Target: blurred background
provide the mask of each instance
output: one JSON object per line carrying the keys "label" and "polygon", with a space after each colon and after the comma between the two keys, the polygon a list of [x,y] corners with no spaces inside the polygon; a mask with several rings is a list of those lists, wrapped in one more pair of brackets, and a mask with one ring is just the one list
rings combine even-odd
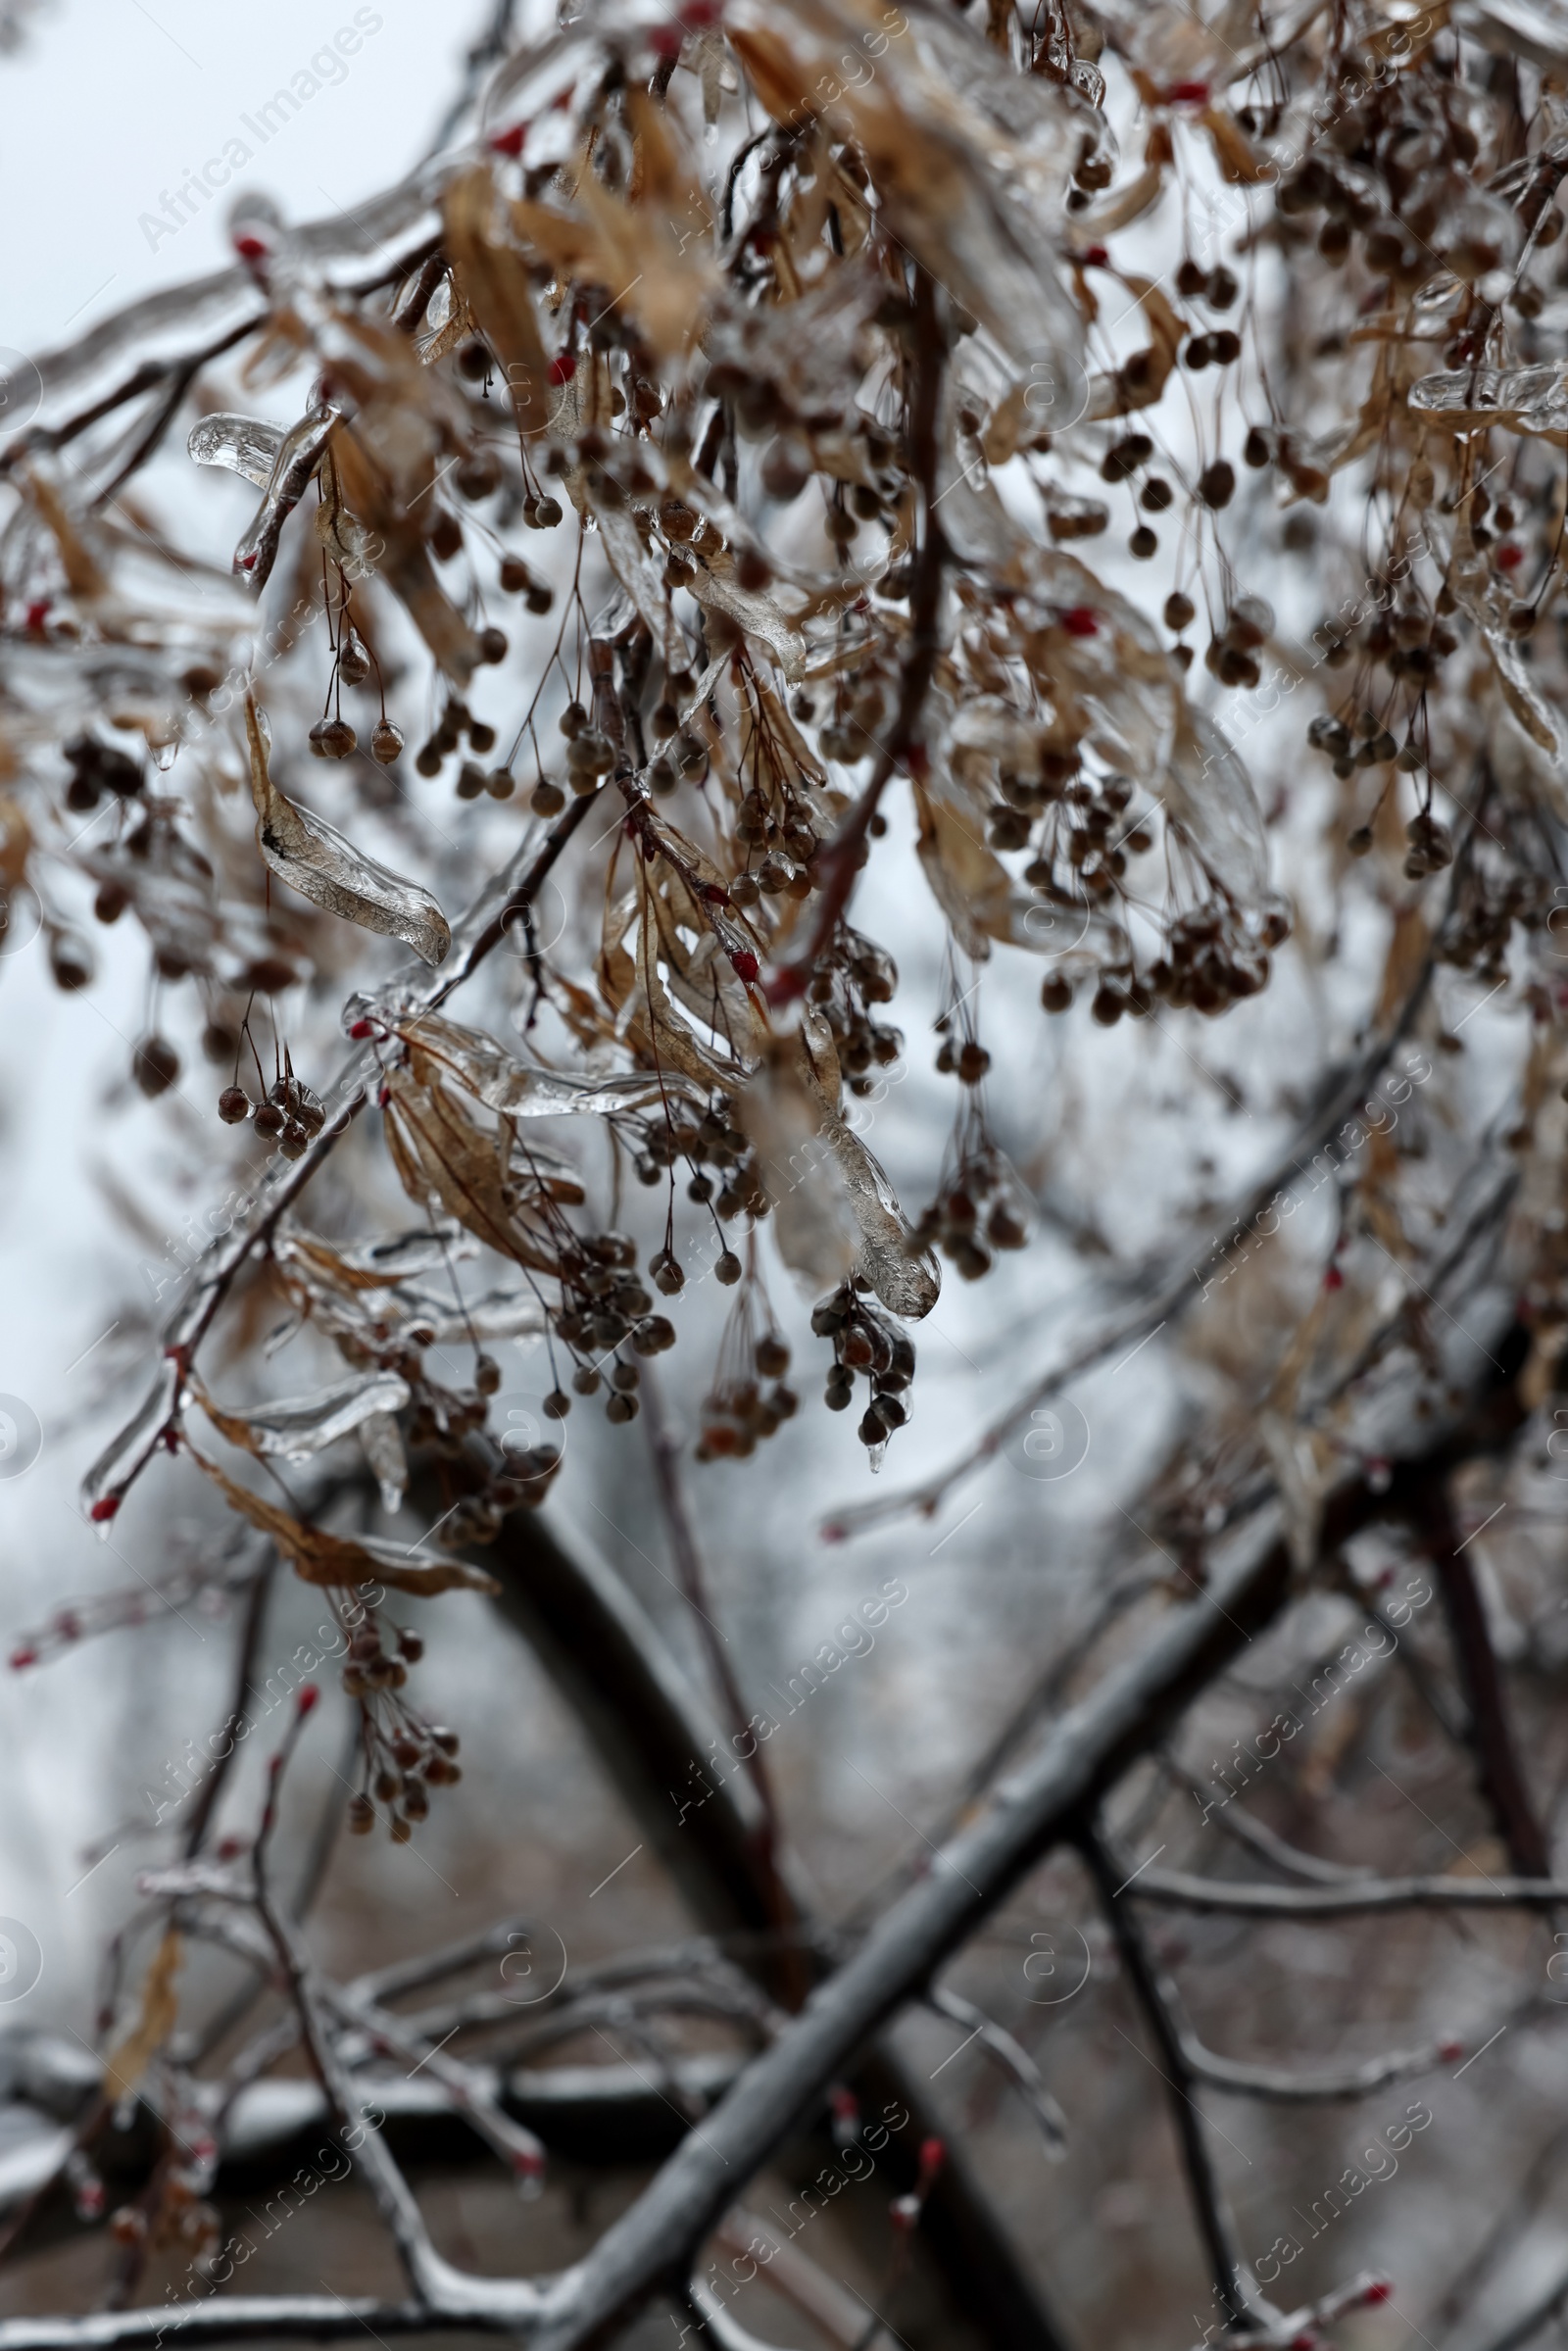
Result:
{"label": "blurred background", "polygon": [[[1118,1629],[1176,1570],[1140,1519],[1151,1486],[1179,1487],[1184,1435],[1200,1415],[1246,1423],[1257,1351],[1309,1301],[1336,1226],[1332,1197],[1308,1200],[1273,1249],[1166,1337],[1098,1369],[1032,1447],[1020,1437],[922,1516],[824,1542],[839,1508],[946,1465],[1092,1320],[1103,1280],[1179,1218],[1212,1212],[1289,1140],[1314,1076],[1366,1033],[1393,924],[1369,894],[1339,918],[1323,819],[1289,712],[1261,721],[1246,747],[1298,915],[1270,989],[1217,1024],[1042,1022],[1035,963],[1001,957],[985,978],[992,1125],[1036,1207],[1034,1244],[987,1286],[954,1280],[918,1331],[916,1412],[872,1481],[850,1416],[821,1413],[806,1301],[772,1263],[768,1289],[808,1404],[750,1460],[683,1470],[714,1628],[747,1705],[778,1721],[766,1750],[791,1881],[844,1934],[876,1916],[962,1813],[1004,1727],[1040,1719],[1117,1654]],[[80,1475],[136,1398],[197,1218],[246,1175],[243,1153],[213,1121],[214,1076],[170,1008],[186,1074],[157,1104],[130,1085],[127,1048],[149,1016],[145,955],[129,935],[103,933],[92,986],[67,997],[19,920],[0,955],[0,1405],[37,1418],[0,1477],[0,1636],[23,1663],[0,1683],[8,1780],[0,1820],[0,1911],[36,1938],[39,1973],[0,2015],[94,2061],[108,1946],[137,1916],[136,1875],[167,1854],[186,1756],[227,1710],[242,1611],[202,1577],[172,1606],[152,1590],[228,1532],[185,1464],[147,1478],[105,1541],[80,1517]],[[0,56],[0,206],[9,221],[0,340],[18,354],[53,349],[124,303],[224,266],[223,198],[171,231],[160,209],[195,167],[238,137],[256,150],[241,182],[298,220],[347,215],[433,146],[489,9],[243,0],[16,0]],[[399,1609],[426,1637],[422,1701],[462,1735],[465,1774],[408,1846],[332,1840],[352,1724],[331,1678],[287,1788],[286,1867],[319,1875],[309,1930],[323,1965],[348,1973],[431,1948],[510,1912],[532,1922],[527,1966],[584,1968],[689,1934],[691,1915],[566,1701],[505,1608],[462,1592]],[[1067,2161],[1050,2163],[1034,2119],[947,2021],[915,2017],[902,2031],[908,2061],[1079,2342],[1178,2351],[1212,2323],[1163,2098],[1077,1865],[1059,1857],[1026,1883],[952,1978],[1033,2049],[1070,2127]],[[1433,2310],[1500,2204],[1519,2214],[1507,2291],[1525,2297],[1568,2248],[1557,2161],[1568,2041],[1532,2029],[1467,2071],[1394,2085],[1361,2108],[1211,2103],[1249,2257],[1295,2229],[1302,2298],[1366,2266],[1396,2280],[1395,2302],[1346,2322],[1347,2341],[1439,2340]],[[1416,1915],[1348,1928],[1252,1927],[1201,1918],[1160,1935],[1208,2041],[1231,2054],[1367,2057],[1444,2030],[1478,2047],[1540,1954],[1529,1927]],[[1338,1700],[1257,1793],[1256,1814],[1313,1852],[1393,1870],[1497,1865],[1466,1775],[1424,1713],[1401,1661]],[[710,1707],[710,1648],[686,1598],[653,1476],[649,1416],[620,1431],[579,1413],[545,1518],[566,1551],[608,1561]],[[953,1094],[933,1066],[945,981],[906,811],[889,808],[893,838],[868,874],[857,919],[898,958],[906,1049],[858,1120],[909,1204],[930,1197]],[[1355,1635],[1355,1593],[1321,1595],[1247,1657],[1162,1770],[1134,1775],[1117,1814],[1131,1849],[1206,1867],[1205,1830],[1181,1775],[1207,1783],[1264,1703]],[[438,2165],[419,2182],[442,2245],[476,2268],[554,2268],[587,2243],[649,2174],[641,2159],[554,2165],[544,2196],[525,2200],[495,2166]],[[1563,1626],[1549,1484],[1544,1533],[1483,1549],[1543,1784],[1561,1788]],[[919,2347],[971,2339],[923,2273],[899,2278],[878,2186],[820,2220],[823,2269]],[[390,2291],[392,2267],[351,2185],[324,2195],[259,2246],[246,2284]],[[1444,972],[1436,1020],[1468,1049],[1444,1063],[1445,1117],[1478,1132],[1508,1098],[1528,1043],[1521,1020]],[[222,569],[249,493],[187,465],[176,438],[138,488]],[[0,2277],[4,2311],[90,2307],[101,2284],[67,2227]],[[671,1429],[693,1435],[726,1303],[710,1282],[683,1301],[680,1348],[659,1369]],[[364,45],[264,147],[245,126],[350,22]],[[258,1679],[281,1670],[322,1618],[315,1593],[278,1578],[268,1603]],[[789,1687],[856,1608],[894,1588],[904,1594],[808,1696]],[[59,1637],[59,1610],[146,1587],[146,1622],[78,1641]],[[525,1418],[550,1385],[538,1344],[502,1343],[502,1407]],[[506,1035],[525,974],[504,955],[473,991],[470,1016]],[[854,2340],[773,2298],[742,2306],[779,2343]],[[329,968],[320,1002],[297,1004],[292,1034],[331,1073],[336,1010]],[[359,1135],[330,1180],[398,1204]],[[224,1792],[237,1831],[257,1816],[264,1739]],[[1439,1680],[1447,1671],[1436,1610],[1411,1622],[1405,1653]],[[331,1364],[304,1338],[279,1362],[280,1389],[299,1394]],[[1364,2182],[1330,2229],[1299,2218],[1353,2165]],[[1416,2103],[1428,2116],[1388,2172],[1365,2152]],[[1303,632],[1329,586],[1267,584]],[[746,2203],[782,2209],[799,2183],[783,2166]],[[227,1982],[204,1961],[185,1989],[216,2010]],[[606,2061],[590,2038],[563,2053],[582,2066]],[[1278,524],[1266,524],[1257,562],[1278,562]],[[682,2048],[731,2048],[717,2029]]]}

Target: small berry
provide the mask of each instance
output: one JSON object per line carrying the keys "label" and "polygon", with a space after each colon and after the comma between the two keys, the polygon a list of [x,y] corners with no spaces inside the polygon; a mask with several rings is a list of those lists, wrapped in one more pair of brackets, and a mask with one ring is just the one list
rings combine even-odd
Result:
{"label": "small berry", "polygon": [[178,1076],[180,1067],[178,1056],[171,1044],[161,1037],[154,1035],[142,1040],[135,1050],[133,1057],[133,1072],[137,1085],[146,1097],[154,1099],[166,1092]]}
{"label": "small berry", "polygon": [[716,1260],[713,1268],[716,1279],[724,1286],[732,1286],[741,1280],[743,1269],[741,1259],[733,1251],[725,1250]]}
{"label": "small berry", "polygon": [[378,763],[385,765],[397,760],[405,746],[405,738],[401,728],[383,717],[374,726],[370,739],[371,755]]}
{"label": "small berry", "polygon": [[249,1116],[251,1107],[249,1099],[243,1088],[236,1085],[224,1089],[220,1095],[218,1106],[220,1117],[226,1123],[240,1123]]}
{"label": "small berry", "polygon": [[655,1286],[664,1297],[677,1296],[684,1286],[685,1278],[683,1269],[670,1251],[666,1249],[660,1252],[650,1261],[649,1272]]}

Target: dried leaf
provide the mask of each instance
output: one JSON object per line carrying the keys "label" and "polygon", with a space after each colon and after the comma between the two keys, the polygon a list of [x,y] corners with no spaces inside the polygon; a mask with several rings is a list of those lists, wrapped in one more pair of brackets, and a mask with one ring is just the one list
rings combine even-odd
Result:
{"label": "dried leaf", "polygon": [[806,1082],[798,1038],[777,1039],[736,1102],[737,1120],[754,1144],[773,1210],[771,1228],[781,1258],[811,1296],[818,1297],[840,1285],[855,1270],[859,1235],[841,1167],[824,1134],[821,1096]]}
{"label": "dried leaf", "polygon": [[134,2093],[139,2087],[153,2059],[168,2041],[177,2022],[178,2006],[175,1982],[182,1963],[182,1937],[174,1928],[166,1929],[149,1966],[142,1989],[140,2014],[134,2027],[110,2054],[105,2063],[103,2094],[110,2106]]}
{"label": "dried leaf", "polygon": [[[791,1043],[775,1046],[762,1072],[739,1097],[743,1120],[768,1161],[765,1178],[787,1240],[786,1261],[808,1281],[834,1285],[848,1269],[866,1278],[883,1305],[905,1318],[918,1319],[932,1310],[940,1292],[940,1273],[932,1251],[918,1248],[883,1169],[844,1119],[837,1108],[838,1065],[825,1023],[814,1016]],[[847,1267],[844,1254],[852,1233],[858,1237]]]}
{"label": "dried leaf", "polygon": [[1495,627],[1487,626],[1483,632],[1502,696],[1510,711],[1534,744],[1555,760],[1563,749],[1561,733],[1520,655],[1517,642]]}
{"label": "dried leaf", "polygon": [[271,1539],[303,1582],[325,1588],[351,1588],[377,1583],[423,1597],[457,1588],[494,1593],[499,1588],[491,1577],[460,1560],[438,1557],[418,1549],[412,1550],[367,1536],[352,1539],[336,1536],[295,1519],[292,1514],[229,1478],[219,1465],[191,1446],[191,1455],[242,1518]]}
{"label": "dried leaf", "polygon": [[415,1051],[429,1073],[447,1076],[498,1114],[523,1118],[579,1113],[601,1114],[659,1108],[667,1095],[706,1102],[707,1091],[686,1085],[677,1073],[662,1082],[658,1072],[577,1077],[520,1063],[487,1033],[467,1028],[434,1012],[396,1026],[396,1033]]}
{"label": "dried leaf", "polygon": [[475,1124],[457,1094],[437,1079],[426,1083],[411,1069],[394,1069],[386,1078],[385,1131],[394,1165],[409,1197],[423,1209],[435,1201],[488,1247],[534,1270],[552,1274],[558,1271],[556,1252],[549,1243],[549,1223],[531,1210],[529,1200],[504,1170],[495,1136]]}
{"label": "dried leaf", "polygon": [[289,800],[272,784],[269,770],[269,735],[253,695],[247,695],[246,711],[253,797],[258,812],[257,839],[265,861],[279,878],[325,910],[368,929],[402,939],[429,965],[440,964],[451,945],[450,926],[430,893],[365,856],[325,820]]}
{"label": "dried leaf", "polygon": [[1166,815],[1215,883],[1240,906],[1254,906],[1268,885],[1268,853],[1261,815],[1246,766],[1210,716],[1188,706],[1183,700],[1165,777]]}
{"label": "dried leaf", "polygon": [[238,1413],[220,1408],[193,1373],[188,1384],[208,1417],[229,1442],[256,1455],[278,1455],[290,1461],[304,1461],[353,1431],[371,1415],[387,1416],[408,1405],[411,1391],[396,1373],[379,1370],[359,1375],[309,1396],[272,1403]]}
{"label": "dried leaf", "polygon": [[1549,363],[1510,368],[1470,367],[1425,375],[1410,387],[1407,406],[1418,418],[1458,434],[1500,426],[1525,436],[1557,438],[1568,431],[1568,364]]}
{"label": "dried leaf", "polygon": [[446,246],[460,293],[502,364],[519,433],[526,437],[541,433],[549,423],[549,361],[534,313],[525,255],[496,235],[498,205],[492,172],[487,163],[456,177],[448,188],[445,201]]}
{"label": "dried leaf", "polygon": [[390,1412],[377,1411],[367,1416],[359,1425],[360,1440],[367,1461],[377,1479],[383,1508],[394,1514],[401,1506],[408,1483],[408,1464],[400,1426]]}

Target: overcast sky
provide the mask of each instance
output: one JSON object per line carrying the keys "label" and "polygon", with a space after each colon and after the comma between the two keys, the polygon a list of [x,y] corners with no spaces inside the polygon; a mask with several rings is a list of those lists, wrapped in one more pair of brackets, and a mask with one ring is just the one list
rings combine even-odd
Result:
{"label": "overcast sky", "polygon": [[[318,218],[386,186],[429,144],[468,42],[489,14],[484,0],[42,0],[20,54],[0,60],[0,205],[11,227],[0,283],[0,344],[25,353],[52,349],[139,294],[209,270],[228,260],[222,215],[232,190],[268,190],[291,217]],[[163,198],[236,140],[252,152],[232,185],[174,231],[157,220]],[[257,115],[283,88],[299,95],[298,111],[269,137]]]}

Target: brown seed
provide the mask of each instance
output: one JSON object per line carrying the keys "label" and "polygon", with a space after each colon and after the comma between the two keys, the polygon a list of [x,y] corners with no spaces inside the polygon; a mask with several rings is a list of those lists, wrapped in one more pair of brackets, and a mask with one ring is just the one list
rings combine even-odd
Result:
{"label": "brown seed", "polygon": [[428,543],[436,561],[443,563],[451,561],[462,549],[464,542],[462,527],[456,516],[444,510],[438,509],[433,515],[427,533]]}
{"label": "brown seed", "polygon": [[358,632],[351,627],[345,627],[341,636],[338,655],[339,671],[343,682],[353,686],[362,683],[368,674],[371,666],[369,655]]}
{"label": "brown seed", "polygon": [[1228,505],[1234,493],[1235,485],[1235,472],[1228,461],[1219,458],[1204,468],[1199,479],[1199,494],[1209,509],[1218,510]]}

